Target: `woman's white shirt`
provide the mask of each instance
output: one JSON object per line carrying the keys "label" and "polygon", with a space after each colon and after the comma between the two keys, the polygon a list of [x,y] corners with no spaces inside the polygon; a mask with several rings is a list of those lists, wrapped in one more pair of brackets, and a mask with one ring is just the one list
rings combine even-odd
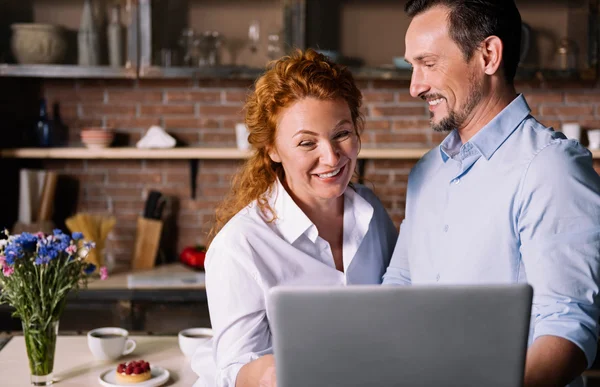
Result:
{"label": "woman's white shirt", "polygon": [[242,366],[266,354],[272,354],[272,346],[266,298],[269,290],[276,285],[322,285],[379,284],[387,267],[397,239],[397,230],[383,206],[371,190],[361,185],[355,185],[355,190],[348,188],[344,194],[343,239],[343,273],[336,269],[329,243],[320,237],[316,227],[297,205],[278,180],[269,195],[269,202],[278,217],[271,223],[254,202],[234,216],[221,230],[211,244],[206,256],[206,287],[211,323],[214,332],[213,353],[216,370],[207,370],[206,350],[200,350],[192,361],[192,367],[200,376],[215,375],[214,385],[221,387],[234,387],[238,372]]}

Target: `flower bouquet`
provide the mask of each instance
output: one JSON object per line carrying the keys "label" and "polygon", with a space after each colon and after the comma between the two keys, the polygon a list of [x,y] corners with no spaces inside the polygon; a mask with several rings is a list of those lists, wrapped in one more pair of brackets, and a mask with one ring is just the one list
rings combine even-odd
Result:
{"label": "flower bouquet", "polygon": [[[85,261],[85,257],[95,245],[90,241],[84,241],[82,233],[74,232],[71,236],[56,229],[50,236],[43,233],[11,235],[5,230],[6,239],[0,239],[0,303],[7,303],[15,309],[13,316],[21,318],[31,375],[31,384],[40,386],[52,384],[55,346],[59,320],[65,306],[68,293],[72,290],[87,286],[87,276],[95,271],[95,266]],[[100,270],[102,279],[106,278],[106,268]]]}

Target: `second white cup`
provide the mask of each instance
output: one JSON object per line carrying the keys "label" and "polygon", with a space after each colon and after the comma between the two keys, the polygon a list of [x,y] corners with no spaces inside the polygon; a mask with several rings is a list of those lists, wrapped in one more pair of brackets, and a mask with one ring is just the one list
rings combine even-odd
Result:
{"label": "second white cup", "polygon": [[562,126],[561,130],[564,135],[569,139],[574,139],[578,141],[580,141],[581,131],[581,127],[579,123],[564,123]]}
{"label": "second white cup", "polygon": [[588,130],[587,134],[588,134],[589,145],[589,149],[595,150],[600,149],[600,129],[591,129],[593,130]]}
{"label": "second white cup", "polygon": [[213,337],[213,333],[212,329],[208,328],[191,328],[180,331],[178,335],[179,346],[183,354],[188,357],[192,357],[195,352],[199,346],[205,345],[209,344]]}
{"label": "second white cup", "polygon": [[235,125],[236,137],[236,141],[238,149],[243,150],[249,150],[251,146],[250,145],[248,141],[249,132],[245,124],[243,123],[237,123]]}
{"label": "second white cup", "polygon": [[87,335],[88,346],[95,358],[102,360],[115,360],[123,356],[131,353],[136,347],[136,341],[128,338],[128,331],[124,329],[116,327],[104,327],[89,331]]}

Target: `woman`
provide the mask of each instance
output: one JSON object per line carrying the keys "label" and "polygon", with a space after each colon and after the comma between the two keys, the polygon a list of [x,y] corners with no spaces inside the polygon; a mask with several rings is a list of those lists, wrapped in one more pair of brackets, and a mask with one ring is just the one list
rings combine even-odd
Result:
{"label": "woman", "polygon": [[216,364],[216,385],[221,386],[275,386],[274,361],[266,300],[268,290],[277,285],[332,285],[380,283],[393,251],[398,232],[381,203],[370,190],[363,186],[349,184],[355,169],[363,124],[359,109],[362,97],[349,71],[312,50],[279,59],[256,83],[255,90],[246,101],[246,123],[254,153],[234,179],[231,193],[217,210],[216,224],[211,233],[212,239],[206,260],[206,287],[211,321],[214,332],[214,357]]}

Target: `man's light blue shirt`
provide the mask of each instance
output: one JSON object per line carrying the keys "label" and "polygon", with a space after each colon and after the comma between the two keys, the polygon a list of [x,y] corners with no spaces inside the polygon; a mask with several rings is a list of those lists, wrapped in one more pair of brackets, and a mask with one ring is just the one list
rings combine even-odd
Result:
{"label": "man's light blue shirt", "polygon": [[405,217],[391,262],[384,278],[384,284],[449,284],[530,283],[534,289],[532,320],[529,343],[542,335],[552,335],[568,339],[583,350],[590,366],[596,356],[599,310],[598,300],[600,267],[600,178],[593,168],[591,153],[574,140],[567,140],[564,135],[542,125],[530,115],[530,110],[523,96],[519,95],[515,100],[464,145],[455,129],[438,147],[427,153],[412,170],[409,177]]}

